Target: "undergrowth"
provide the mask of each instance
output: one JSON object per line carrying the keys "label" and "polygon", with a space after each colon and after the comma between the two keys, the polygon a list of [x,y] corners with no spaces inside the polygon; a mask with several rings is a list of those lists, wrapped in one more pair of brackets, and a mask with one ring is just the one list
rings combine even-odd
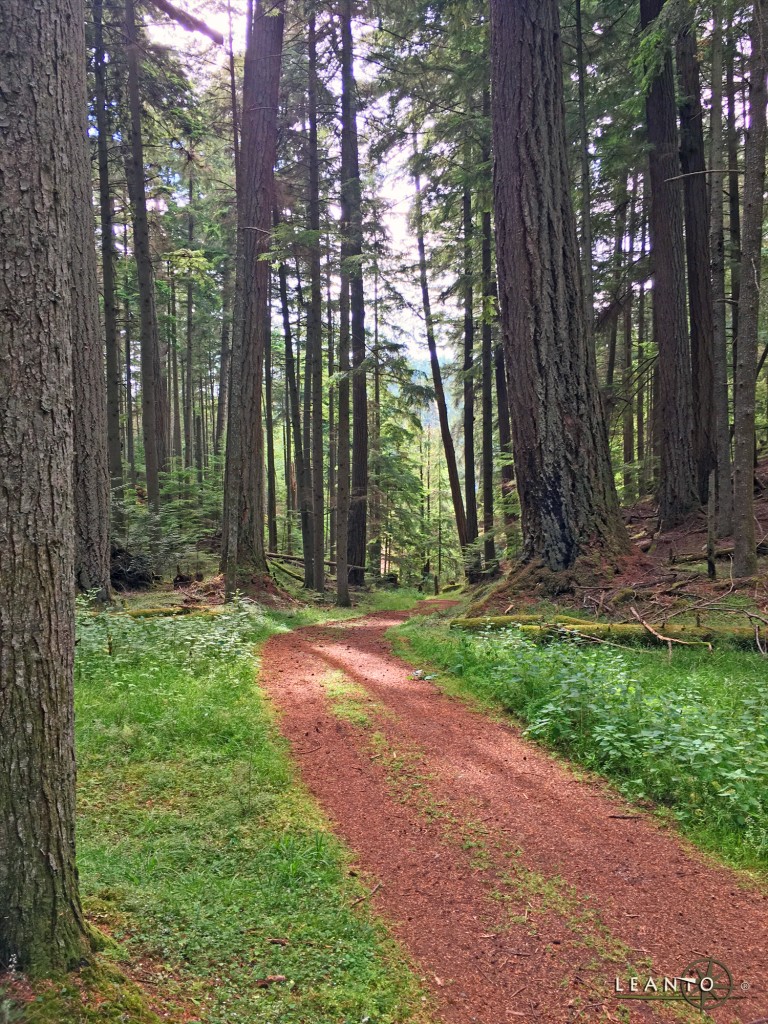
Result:
{"label": "undergrowth", "polygon": [[[285,745],[254,682],[254,649],[275,632],[287,630],[284,619],[243,603],[215,616],[143,619],[109,613],[80,616],[76,671],[79,778],[78,863],[86,911],[115,942],[103,955],[159,996],[164,1018],[213,1024],[335,1024],[367,1021],[380,1024],[420,1020],[422,998],[412,974],[382,926],[359,905],[362,883],[350,874],[347,857],[314,804],[295,778]],[[25,1009],[30,1023],[90,1022],[88,1002],[108,1021],[111,1001],[97,990],[73,1004],[46,991]],[[133,1024],[146,1018],[135,1011],[113,1017]]]}
{"label": "undergrowth", "polygon": [[497,632],[463,633],[435,620],[414,619],[396,631],[417,659],[450,672],[455,689],[513,714],[525,724],[525,735],[608,777],[629,799],[651,801],[674,817],[691,839],[737,865],[768,874],[768,708],[765,697],[766,662],[760,655],[731,650],[709,652],[688,648],[675,650],[670,661],[666,652],[614,648],[570,641],[539,646],[512,629]]}

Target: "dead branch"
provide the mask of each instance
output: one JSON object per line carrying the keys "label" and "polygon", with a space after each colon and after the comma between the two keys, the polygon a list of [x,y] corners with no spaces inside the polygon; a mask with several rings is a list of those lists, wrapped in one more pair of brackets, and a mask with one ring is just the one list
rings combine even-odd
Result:
{"label": "dead branch", "polygon": [[662,635],[641,617],[633,605],[630,610],[634,616],[646,630],[658,640],[667,644],[671,656],[673,643],[686,646],[697,646],[706,645],[709,651],[713,651],[712,644],[706,641],[686,641]]}
{"label": "dead branch", "polygon": [[165,14],[179,25],[190,31],[197,32],[206,36],[220,46],[224,45],[224,36],[193,15],[179,9],[166,0],[149,0],[152,6]]}

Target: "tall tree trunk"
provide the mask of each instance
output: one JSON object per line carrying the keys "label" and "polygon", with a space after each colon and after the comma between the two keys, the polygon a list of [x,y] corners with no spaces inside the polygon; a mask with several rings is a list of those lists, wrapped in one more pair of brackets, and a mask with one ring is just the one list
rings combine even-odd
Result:
{"label": "tall tree trunk", "polygon": [[[650,227],[654,276],[653,305],[654,336],[659,350],[659,405],[656,418],[660,429],[661,459],[659,489],[659,515],[662,528],[669,529],[679,524],[699,504],[692,453],[693,423],[691,360],[686,312],[685,257],[675,87],[671,53],[667,51],[660,71],[652,82],[646,100],[651,196]],[[641,22],[644,29],[653,23],[660,13],[665,0],[641,0]]]}
{"label": "tall tree trunk", "polygon": [[230,260],[226,258],[222,271],[222,317],[219,380],[218,400],[216,410],[216,420],[214,449],[217,456],[220,452],[227,415],[230,367],[231,290],[231,269]]}
{"label": "tall tree trunk", "polygon": [[[271,320],[265,328],[265,420],[266,442],[267,498],[267,522],[268,550],[273,553],[278,551],[276,487],[276,475],[274,445],[273,375],[271,325]],[[269,320],[269,311],[266,312]]]}
{"label": "tall tree trunk", "polygon": [[312,443],[312,511],[313,533],[313,588],[320,593],[325,591],[324,546],[324,445],[322,319],[322,291],[320,233],[320,178],[319,169],[317,96],[318,88],[316,23],[314,9],[314,0],[309,0],[312,5],[308,19],[308,112],[309,126],[308,149],[309,190],[308,217],[311,236],[310,257],[310,300],[307,323],[307,350],[311,355],[311,367]]}
{"label": "tall tree trunk", "polygon": [[284,417],[283,434],[284,473],[286,496],[285,543],[285,550],[288,555],[293,554],[293,536],[292,521],[294,508],[292,478],[292,453],[289,402],[287,387],[284,393],[283,413]]}
{"label": "tall tree trunk", "polygon": [[[305,563],[305,588],[310,589],[314,587],[315,554],[314,550],[315,538],[314,524],[312,426],[312,376],[314,351],[307,332],[304,361],[302,417],[302,431],[304,460],[307,477],[309,525],[311,540]],[[299,262],[297,258],[296,264],[297,298],[297,361],[300,362],[300,327],[302,310],[306,313],[306,319],[309,320],[309,309],[304,303],[301,283]]]}
{"label": "tall tree trunk", "polygon": [[713,362],[716,451],[717,536],[724,537],[731,534],[733,522],[733,496],[731,467],[726,308],[724,217],[725,156],[723,134],[723,41],[720,1],[716,0],[713,6],[711,127],[711,228],[710,239],[713,309]]}
{"label": "tall tree trunk", "polygon": [[[501,489],[503,508],[503,516],[507,534],[514,528],[516,521],[510,507],[511,499],[514,492],[514,474],[513,451],[507,377],[503,344],[497,341],[494,355],[499,443],[499,448],[502,456],[501,477]],[[509,535],[506,543],[509,545]]]}
{"label": "tall tree trunk", "polygon": [[734,372],[735,410],[734,452],[734,576],[741,578],[753,575],[757,572],[756,538],[754,508],[755,415],[758,335],[761,281],[764,198],[766,175],[766,143],[768,136],[766,121],[766,77],[768,73],[768,0],[755,0],[750,35],[751,45],[749,95],[750,124],[745,145],[744,209],[742,243],[742,264],[745,271],[742,278],[737,356]]}
{"label": "tall tree trunk", "polygon": [[[120,406],[121,364],[117,319],[115,268],[114,215],[109,172],[109,128],[105,56],[103,32],[103,0],[93,0],[95,108],[97,128],[97,147],[99,182],[99,196],[105,347],[106,354],[107,425],[109,473],[113,495],[119,504],[123,499],[123,474],[120,429]],[[122,516],[118,510],[115,521],[120,522]]]}
{"label": "tall tree trunk", "polygon": [[366,373],[364,363],[366,357],[364,284],[362,267],[363,233],[361,186],[359,163],[356,85],[354,71],[353,36],[352,32],[353,0],[341,0],[342,88],[342,201],[346,208],[345,222],[348,233],[348,270],[350,282],[350,331],[352,362],[352,410],[353,416],[351,493],[348,524],[348,558],[350,569],[350,583],[363,585],[366,557],[368,484],[368,410]]}
{"label": "tall tree trunk", "polygon": [[201,489],[204,482],[204,463],[203,440],[203,422],[202,415],[196,413],[195,418],[195,464],[198,488],[198,495],[197,493],[198,505],[202,500],[202,494]]}
{"label": "tall tree trunk", "polygon": [[691,22],[677,37],[677,63],[681,96],[680,109],[681,141],[680,152],[683,181],[690,324],[690,341],[692,378],[694,459],[699,502],[704,506],[708,500],[710,474],[716,467],[714,391],[714,337],[710,237],[710,206],[705,157],[700,72],[696,51],[695,30]]}
{"label": "tall tree trunk", "polygon": [[134,429],[134,413],[132,367],[132,332],[130,299],[126,296],[125,309],[125,360],[126,414],[126,447],[130,472],[131,486],[135,489],[137,485],[137,476],[135,456]]}
{"label": "tall tree trunk", "polygon": [[[472,544],[478,539],[478,516],[476,483],[475,414],[474,350],[475,344],[474,297],[474,229],[471,192],[468,179],[472,162],[471,145],[467,139],[464,150],[463,223],[463,277],[462,286],[464,309],[463,339],[464,343],[463,360],[463,403],[465,498],[468,543]],[[480,571],[479,551],[468,566],[470,576]]]}
{"label": "tall tree trunk", "polygon": [[623,497],[625,504],[635,500],[635,456],[634,421],[632,395],[633,335],[633,293],[630,289],[624,311],[624,328],[622,374],[622,400],[623,404],[622,423],[623,457],[624,464],[623,479]]}
{"label": "tall tree trunk", "polygon": [[[329,558],[335,561],[336,539],[336,442],[335,397],[334,388],[329,384],[328,408],[329,446],[328,471],[329,535]],[[335,346],[333,312],[331,289],[332,272],[330,239],[327,244],[328,256],[326,283],[327,344],[328,372],[329,381],[333,379],[335,372]]]}
{"label": "tall tree trunk", "polygon": [[40,976],[69,968],[89,953],[89,941],[79,899],[75,856],[75,778],[73,676],[75,593],[73,459],[73,346],[80,340],[82,279],[74,267],[82,242],[83,200],[88,191],[83,119],[85,108],[83,9],[81,0],[55,0],[44,12],[23,0],[6,0],[0,8],[0,37],[3,41],[3,123],[0,150],[0,251],[0,480],[0,580],[0,719],[3,735],[0,751],[0,962]]}
{"label": "tall tree trunk", "polygon": [[[633,348],[633,319],[634,293],[630,283],[627,290],[623,313],[622,382],[622,442],[624,467],[623,476],[623,498],[625,504],[634,500],[636,492],[635,475],[635,461],[634,416],[632,386]],[[628,219],[628,249],[626,259],[627,276],[630,281],[635,259],[635,251],[638,223],[638,204],[640,175],[635,173],[630,196]]]}
{"label": "tall tree trunk", "polygon": [[[437,351],[428,281],[426,251],[424,234],[420,175],[417,170],[414,178],[416,192],[414,209],[418,248],[421,290],[428,346],[441,434],[449,477],[449,481],[459,542],[462,551],[466,550],[469,540],[466,517],[453,439],[451,434],[441,370]],[[416,147],[416,140],[414,135],[414,150]]]}
{"label": "tall tree trunk", "polygon": [[305,586],[310,586],[314,573],[313,538],[311,520],[311,484],[308,467],[306,463],[302,434],[299,392],[293,348],[287,285],[287,274],[285,263],[280,263],[278,270],[284,333],[286,369],[286,380],[288,395],[290,422],[293,433],[298,493],[298,502],[300,511],[304,562]]}
{"label": "tall tree trunk", "polygon": [[481,332],[482,344],[482,452],[483,504],[484,559],[486,572],[495,570],[497,557],[494,536],[494,470],[493,447],[493,377],[494,373],[493,318],[495,299],[495,290],[493,278],[491,213],[484,210],[482,217],[482,268],[483,290],[483,314]]}
{"label": "tall tree trunk", "polygon": [[616,302],[615,315],[611,317],[606,374],[606,392],[609,408],[612,408],[615,400],[614,388],[620,309],[620,296],[622,291],[624,271],[623,246],[626,231],[629,200],[628,191],[628,171],[625,167],[619,177],[619,194],[614,215],[615,220],[613,258],[613,289]]}
{"label": "tall tree trunk", "polygon": [[592,326],[594,318],[594,278],[592,265],[593,245],[591,199],[592,186],[591,179],[592,170],[591,165],[590,142],[586,109],[586,62],[584,50],[582,6],[581,0],[575,0],[577,64],[578,82],[578,103],[581,165],[581,227],[582,231],[581,244],[582,270],[586,304],[586,328],[592,344]]}
{"label": "tall tree trunk", "polygon": [[619,511],[597,381],[596,364],[589,345],[575,221],[571,202],[566,137],[558,0],[491,0],[493,100],[492,108],[495,158],[494,182],[499,293],[508,366],[516,368],[510,382],[515,461],[527,557],[543,560],[553,571],[569,568],[587,549],[598,547],[612,554],[628,550],[628,539]]}
{"label": "tall tree trunk", "polygon": [[91,171],[86,119],[88,107],[85,68],[77,66],[78,76],[76,80],[80,105],[70,139],[73,167],[72,186],[74,190],[72,220],[73,299],[78,328],[77,340],[72,349],[74,400],[75,580],[80,591],[94,593],[102,602],[110,599],[110,481],[107,426],[107,399],[102,336],[99,312],[98,273],[95,244],[95,226],[92,202]]}
{"label": "tall tree trunk", "polygon": [[730,297],[732,344],[735,351],[739,330],[739,319],[741,280],[741,194],[739,148],[739,133],[737,125],[737,101],[735,81],[735,57],[737,42],[734,32],[732,16],[729,16],[727,28],[726,70],[727,112],[728,195],[729,199],[729,253],[731,293]]}
{"label": "tall tree trunk", "polygon": [[[186,383],[185,388],[184,427],[185,439],[184,464],[186,468],[192,468],[195,459],[194,442],[194,419],[195,415],[193,385],[194,297],[192,273],[188,274],[186,289],[186,325],[185,370]],[[191,253],[194,245],[194,165],[190,157],[189,164],[189,200],[187,208],[187,229],[188,246]]]}
{"label": "tall tree trunk", "polygon": [[371,490],[371,501],[369,531],[368,561],[374,574],[380,577],[382,569],[382,527],[381,458],[381,388],[380,319],[378,251],[374,261],[374,314],[373,369],[374,396],[371,426],[370,450],[372,457]]}
{"label": "tall tree trunk", "polygon": [[277,118],[284,24],[284,3],[280,0],[274,3],[256,0],[253,23],[249,25],[249,45],[246,51],[238,203],[238,225],[235,312],[233,328],[231,384],[227,438],[226,514],[223,532],[223,564],[227,596],[234,594],[239,569],[262,574],[267,570],[264,546],[264,473],[263,464],[262,389],[265,336],[269,320],[269,265],[262,257],[270,248],[277,136]]}
{"label": "tall tree trunk", "polygon": [[[493,265],[493,234],[492,213],[491,209],[484,211],[482,221],[483,238],[482,245],[484,310],[483,315],[483,344],[486,344],[486,322],[494,350],[494,370],[496,387],[499,446],[502,460],[501,471],[501,491],[504,522],[508,532],[507,547],[510,541],[509,534],[515,524],[515,520],[510,508],[511,497],[514,490],[514,472],[506,364],[503,345],[498,343],[494,344],[494,326],[498,320],[498,306],[497,289]],[[491,119],[491,105],[490,88],[485,88],[483,96],[483,114],[489,124]],[[490,140],[483,145],[482,163],[490,168],[492,155]],[[492,179],[489,184],[492,190]]]}
{"label": "tall tree trunk", "polygon": [[336,539],[337,557],[337,606],[350,607],[348,556],[348,530],[350,499],[350,392],[349,377],[350,317],[349,276],[345,269],[346,251],[344,209],[342,208],[342,261],[339,318],[338,435],[337,444],[338,456],[337,479]]}
{"label": "tall tree trunk", "polygon": [[179,460],[179,466],[183,457],[182,434],[182,412],[179,388],[179,373],[177,315],[177,300],[175,274],[170,267],[170,317],[172,333],[171,343],[172,343],[171,381],[173,428],[173,439],[172,452],[175,459]]}
{"label": "tall tree trunk", "polygon": [[[637,432],[638,488],[639,497],[645,496],[650,489],[650,485],[647,460],[645,402],[647,374],[644,366],[646,333],[646,287],[644,281],[639,286],[637,330],[637,356],[638,368],[637,391]],[[645,260],[647,249],[647,238],[648,224],[646,182],[644,178],[642,198],[641,231],[641,244],[640,259]]]}
{"label": "tall tree trunk", "polygon": [[155,513],[160,507],[160,471],[165,468],[166,458],[165,442],[166,428],[162,407],[162,390],[158,330],[146,200],[139,75],[139,44],[133,0],[125,0],[125,28],[130,120],[130,150],[125,163],[128,187],[133,214],[134,253],[138,279],[141,325],[141,366],[142,422],[148,500]]}

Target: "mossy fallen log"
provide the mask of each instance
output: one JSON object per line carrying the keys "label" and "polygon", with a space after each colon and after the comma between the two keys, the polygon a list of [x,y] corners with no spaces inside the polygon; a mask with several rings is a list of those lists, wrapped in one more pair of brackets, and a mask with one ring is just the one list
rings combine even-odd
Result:
{"label": "mossy fallen log", "polygon": [[[140,619],[187,616],[200,617],[214,617],[222,613],[226,609],[207,606],[196,607],[192,606],[177,606],[173,607],[165,607],[130,609],[112,609],[107,614],[116,615],[123,615],[134,618]],[[95,610],[92,614],[101,614]]]}
{"label": "mossy fallen log", "polygon": [[[652,634],[644,625],[631,623],[598,623],[566,621],[565,617],[553,622],[541,621],[535,624],[522,622],[525,616],[496,616],[494,617],[455,619],[451,627],[470,631],[518,628],[523,635],[537,642],[545,642],[556,639],[580,638],[646,646],[667,646],[667,641],[706,645],[723,644],[753,650],[757,648],[755,627],[700,627],[684,625],[658,626],[658,633],[663,634],[663,638]],[[759,636],[764,647],[768,641],[768,628],[761,627]]]}
{"label": "mossy fallen log", "polygon": [[[476,623],[485,625],[491,623],[491,628],[505,628],[511,625],[532,626],[552,625],[585,626],[591,626],[596,624],[591,620],[571,615],[564,615],[548,616],[540,614],[524,614],[497,616],[487,616],[481,617],[475,616],[457,619],[452,623],[455,625],[466,622]],[[476,626],[463,628],[479,628]]]}
{"label": "mossy fallen log", "polygon": [[117,614],[126,615],[135,618],[170,617],[182,615],[188,615],[193,612],[193,608],[188,606],[168,606],[164,607],[134,608],[134,609],[119,608],[114,610],[113,614]]}
{"label": "mossy fallen log", "polygon": [[296,571],[277,559],[270,559],[269,562],[270,566],[279,571],[291,579],[299,582],[303,584],[304,578],[303,574]]}

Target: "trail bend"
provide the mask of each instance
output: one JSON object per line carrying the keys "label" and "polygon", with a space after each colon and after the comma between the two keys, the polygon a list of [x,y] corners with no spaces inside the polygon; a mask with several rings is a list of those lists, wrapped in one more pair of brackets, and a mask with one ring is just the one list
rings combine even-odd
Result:
{"label": "trail bend", "polygon": [[[370,901],[411,956],[434,999],[437,1019],[452,1024],[496,1024],[507,1021],[671,1020],[670,1010],[688,1012],[692,1021],[705,1019],[689,1007],[616,1000],[615,976],[625,988],[628,960],[641,976],[680,976],[688,965],[710,955],[727,965],[734,978],[733,997],[711,1014],[716,1022],[752,1022],[768,1015],[768,896],[744,889],[736,874],[708,862],[674,833],[624,803],[600,783],[577,778],[567,767],[523,738],[513,725],[484,714],[445,694],[393,654],[386,633],[410,614],[389,612],[272,637],[264,649],[261,683],[273,701],[303,779],[375,888]],[[342,676],[352,685],[352,700],[370,725],[340,717],[326,683]]]}

